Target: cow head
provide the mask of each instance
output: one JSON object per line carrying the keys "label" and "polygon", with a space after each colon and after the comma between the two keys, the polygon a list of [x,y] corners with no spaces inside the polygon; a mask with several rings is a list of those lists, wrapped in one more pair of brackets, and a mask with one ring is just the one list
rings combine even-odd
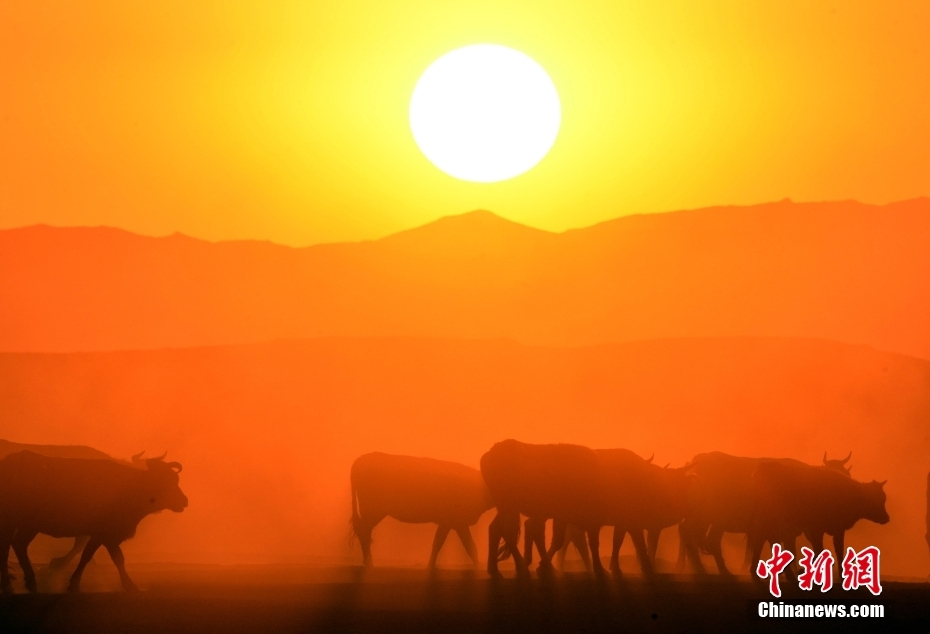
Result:
{"label": "cow head", "polygon": [[827,452],[824,453],[823,460],[823,466],[828,469],[841,473],[845,475],[850,475],[851,467],[846,466],[851,457],[851,450],[845,459],[841,459],[827,460]]}
{"label": "cow head", "polygon": [[181,463],[175,462],[165,462],[164,456],[146,460],[148,485],[146,493],[148,496],[147,503],[150,507],[150,512],[158,512],[166,509],[176,512],[182,512],[188,505],[188,500],[179,487],[179,474],[182,469]]}
{"label": "cow head", "polygon": [[863,518],[879,524],[887,524],[890,518],[885,507],[886,501],[886,494],[883,487],[887,481],[878,482],[873,481],[868,483],[863,483],[864,500]]}

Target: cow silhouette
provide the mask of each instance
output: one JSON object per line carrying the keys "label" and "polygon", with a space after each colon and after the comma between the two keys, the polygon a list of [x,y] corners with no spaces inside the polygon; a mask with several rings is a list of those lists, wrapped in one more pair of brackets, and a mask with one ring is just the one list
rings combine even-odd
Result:
{"label": "cow silhouette", "polygon": [[792,543],[803,533],[808,536],[815,552],[823,551],[823,533],[833,535],[836,561],[841,562],[845,553],[844,535],[860,518],[885,525],[889,520],[883,482],[862,483],[835,471],[802,464],[798,465],[772,461],[760,464],[753,475],[751,483],[754,507],[749,536],[752,561],[758,560],[764,543]]}
{"label": "cow silhouette", "polygon": [[[51,457],[86,459],[104,459],[132,465],[138,468],[145,468],[145,462],[141,459],[145,452],[133,455],[130,462],[119,460],[99,450],[84,445],[46,445],[18,443],[0,439],[0,459],[10,454],[22,451],[31,451],[40,455]],[[72,548],[65,554],[52,559],[49,563],[49,568],[55,570],[64,569],[86,546],[90,536],[75,537]]]}
{"label": "cow silhouette", "polygon": [[376,452],[357,457],[351,468],[352,528],[361,545],[364,566],[372,566],[371,546],[373,529],[387,516],[408,523],[437,523],[437,527],[428,564],[429,569],[435,567],[437,557],[450,531],[456,532],[474,564],[478,565],[477,549],[469,529],[482,515],[494,505],[479,471],[461,464],[429,458],[394,455]]}
{"label": "cow silhouette", "polygon": [[[602,464],[603,473],[612,473],[613,477],[609,499],[604,501],[613,517],[624,520],[614,525],[610,562],[611,571],[620,573],[619,552],[627,533],[633,539],[643,573],[652,574],[659,537],[663,529],[677,524],[685,514],[687,488],[689,481],[685,468],[672,470],[651,464],[652,458],[645,460],[629,450],[619,448],[594,451]],[[544,523],[530,517],[525,526],[526,533],[524,555],[529,563],[532,559],[532,548],[530,544],[535,543],[540,553],[544,550]],[[580,552],[584,553],[583,533],[576,527],[568,526],[565,541],[573,540]],[[648,543],[644,538],[644,531],[649,535]],[[589,562],[583,557],[587,568]],[[564,546],[558,552],[563,554]]]}
{"label": "cow silhouette", "polygon": [[[489,574],[499,575],[498,560],[512,555],[519,575],[528,574],[528,564],[517,548],[521,513],[538,521],[553,519],[553,538],[551,546],[541,554],[540,570],[549,569],[553,555],[562,547],[567,525],[574,525],[586,532],[593,571],[600,576],[605,572],[599,556],[599,533],[602,526],[616,526],[632,535],[643,571],[647,574],[653,572],[642,533],[649,523],[663,512],[667,501],[654,473],[666,470],[650,465],[630,452],[609,450],[598,452],[579,445],[533,445],[507,439],[496,444],[481,458],[481,471],[499,511],[489,527]],[[679,498],[682,506],[685,498],[683,489]],[[678,474],[684,484],[684,471]]]}
{"label": "cow silhouette", "polygon": [[545,568],[549,566],[560,536],[564,539],[564,528],[570,523],[586,530],[601,521],[600,512],[602,494],[598,487],[600,480],[600,464],[594,451],[586,447],[566,444],[550,445],[532,445],[509,439],[495,444],[481,459],[481,471],[498,511],[489,527],[488,573],[494,576],[499,576],[498,560],[513,556],[518,575],[528,574],[528,565],[518,546],[521,513],[536,520],[559,519],[560,523],[554,526],[553,547],[541,554],[541,565]]}
{"label": "cow silhouette", "polygon": [[124,590],[134,590],[135,586],[127,574],[120,544],[134,535],[139,522],[146,516],[166,509],[181,513],[189,503],[178,484],[181,465],[176,462],[167,463],[162,459],[148,459],[144,470],[104,459],[46,458],[29,450],[7,455],[0,463],[0,589],[5,593],[13,592],[8,567],[8,556],[11,545],[20,562],[27,589],[34,592],[36,588],[35,574],[28,557],[27,546],[39,532],[55,537],[90,536],[68,586],[71,592],[79,591],[83,570],[101,544],[107,549],[118,571]]}
{"label": "cow silhouette", "polygon": [[[806,463],[791,458],[754,458],[734,456],[719,452],[710,452],[696,455],[691,462],[689,472],[695,476],[689,491],[688,511],[685,518],[679,525],[680,542],[678,564],[679,573],[685,568],[687,560],[691,560],[697,571],[703,573],[704,568],[697,551],[703,551],[713,555],[719,574],[729,574],[722,552],[722,537],[725,532],[748,535],[753,511],[752,476],[761,464],[773,462],[781,464],[808,467]],[[828,460],[825,452],[822,466],[813,468],[832,471],[848,477],[849,470],[846,466],[852,454],[841,460]],[[747,567],[752,560],[748,537],[743,567]],[[809,539],[819,539],[809,535]]]}

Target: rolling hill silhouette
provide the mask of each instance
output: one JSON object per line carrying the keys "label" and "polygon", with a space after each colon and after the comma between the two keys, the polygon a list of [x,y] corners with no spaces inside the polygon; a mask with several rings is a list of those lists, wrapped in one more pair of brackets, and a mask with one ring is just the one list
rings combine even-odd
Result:
{"label": "rolling hill silhouette", "polygon": [[[790,456],[818,464],[826,450],[839,458],[852,449],[852,475],[860,480],[887,479],[889,525],[860,522],[850,535],[852,546],[880,545],[883,574],[926,576],[927,552],[924,540],[925,487],[930,441],[930,362],[864,347],[818,340],[768,338],[672,339],[572,348],[530,347],[504,340],[445,340],[414,338],[327,339],[185,349],[58,354],[0,353],[0,418],[3,438],[21,442],[86,444],[123,458],[144,449],[183,462],[181,483],[192,504],[183,515],[163,514],[142,523],[139,537],[127,543],[135,562],[144,556],[177,561],[298,561],[312,556],[357,555],[344,541],[350,512],[348,473],[353,458],[373,450],[450,459],[476,466],[482,453],[497,441],[511,436],[530,442],[574,442],[596,447],[627,447],[662,464],[682,465],[700,451],[720,450],[739,455]],[[431,541],[432,527],[393,529],[387,524],[376,534],[376,558],[424,565]],[[665,557],[675,559],[673,530],[663,540]],[[741,562],[743,552],[737,539],[732,556]]]}
{"label": "rolling hill silhouette", "polygon": [[621,218],[590,227],[555,234],[512,223],[484,210],[451,217],[374,241],[293,248],[255,241],[209,243],[177,234],[162,238],[143,237],[116,229],[31,227],[0,232],[0,351],[72,351],[194,346],[322,336],[418,336],[482,338],[507,337],[534,345],[577,345],[683,336],[799,336],[829,338],[930,359],[930,199],[921,198],[878,207],[854,202],[807,203],[782,202],[743,207],[719,207]]}

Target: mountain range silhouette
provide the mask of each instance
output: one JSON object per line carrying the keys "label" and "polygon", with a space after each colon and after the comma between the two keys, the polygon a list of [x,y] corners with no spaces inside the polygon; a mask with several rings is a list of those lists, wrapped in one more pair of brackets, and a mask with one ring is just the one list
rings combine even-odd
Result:
{"label": "mountain range silhouette", "polygon": [[0,231],[0,351],[82,351],[215,345],[322,336],[423,336],[465,338],[510,338],[530,345],[582,345],[671,337],[716,336],[784,336],[826,338],[930,359],[930,198],[921,198],[880,206],[847,201],[816,203],[777,202],[743,207],[731,206],[625,217],[557,234],[523,226],[482,210],[453,216],[373,241],[294,248],[258,241],[205,242],[178,234],[162,238],[144,237],[113,228],[59,228],[37,226]]}

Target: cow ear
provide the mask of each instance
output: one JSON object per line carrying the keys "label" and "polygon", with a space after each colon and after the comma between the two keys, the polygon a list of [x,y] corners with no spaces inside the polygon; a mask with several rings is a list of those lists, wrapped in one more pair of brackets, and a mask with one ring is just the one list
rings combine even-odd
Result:
{"label": "cow ear", "polygon": [[882,481],[878,483],[881,488],[882,486],[882,489],[887,482],[887,478],[885,481]]}

